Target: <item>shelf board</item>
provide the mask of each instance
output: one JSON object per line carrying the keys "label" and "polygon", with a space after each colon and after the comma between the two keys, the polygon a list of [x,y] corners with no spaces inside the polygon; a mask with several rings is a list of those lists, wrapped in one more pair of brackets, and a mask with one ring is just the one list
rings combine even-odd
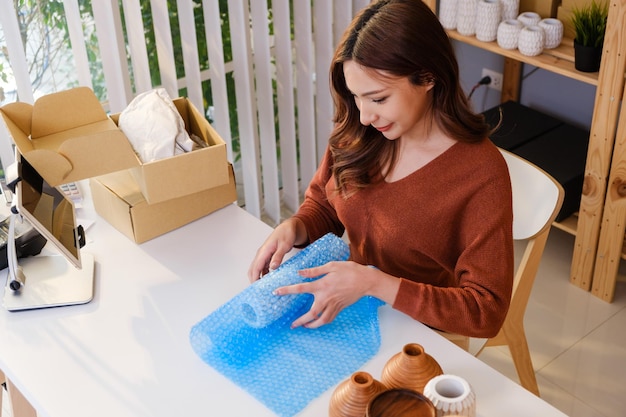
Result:
{"label": "shelf board", "polygon": [[574,57],[573,40],[569,38],[563,38],[561,45],[553,49],[545,50],[542,54],[532,57],[523,55],[517,50],[507,50],[498,46],[497,42],[486,42],[480,41],[474,36],[465,36],[460,34],[454,30],[447,30],[449,37],[467,44],[525,63],[568,77],[582,82],[596,86],[598,85],[598,72],[590,73],[582,72],[575,69],[574,64]]}
{"label": "shelf board", "polygon": [[553,222],[553,226],[570,234],[576,236],[577,230],[578,217],[578,213],[576,213],[571,216],[559,222]]}

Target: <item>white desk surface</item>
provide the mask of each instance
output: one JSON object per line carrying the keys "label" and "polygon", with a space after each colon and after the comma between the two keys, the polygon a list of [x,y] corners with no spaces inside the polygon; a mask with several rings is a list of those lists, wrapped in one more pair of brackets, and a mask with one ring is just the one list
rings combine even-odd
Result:
{"label": "white desk surface", "polygon": [[[248,285],[246,272],[254,253],[270,232],[269,227],[237,206],[231,205],[184,227],[140,245],[135,244],[85,207],[87,217],[95,218],[95,223],[86,230],[88,244],[82,249],[94,254],[96,261],[95,295],[93,301],[84,305],[11,313],[0,307],[0,367],[37,410],[39,417],[100,417],[242,416],[267,417],[275,415],[251,396],[203,362],[192,350],[188,336],[191,327]],[[387,306],[380,308],[382,345],[379,353],[361,368],[379,380],[383,364],[407,343],[418,342],[439,361],[445,373],[455,374],[467,379],[476,392],[478,417],[565,416],[561,412],[422,325]],[[332,388],[301,411],[300,416],[326,416]],[[0,276],[0,284],[5,282],[6,268]]]}

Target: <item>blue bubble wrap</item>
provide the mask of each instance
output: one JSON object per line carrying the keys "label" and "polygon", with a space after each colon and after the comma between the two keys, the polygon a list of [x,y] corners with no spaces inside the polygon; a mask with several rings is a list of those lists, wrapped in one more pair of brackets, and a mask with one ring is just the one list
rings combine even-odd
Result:
{"label": "blue bubble wrap", "polygon": [[247,391],[279,416],[294,416],[313,399],[357,370],[378,351],[380,344],[377,309],[383,302],[371,297],[365,297],[342,311],[333,322],[317,329],[289,328],[292,322],[307,311],[314,298],[309,294],[276,296],[271,293],[277,287],[306,281],[296,273],[300,269],[321,265],[334,260],[347,260],[350,251],[344,241],[334,235],[327,234],[285,262],[281,266],[247,288],[191,328],[190,337],[192,348],[205,362]]}

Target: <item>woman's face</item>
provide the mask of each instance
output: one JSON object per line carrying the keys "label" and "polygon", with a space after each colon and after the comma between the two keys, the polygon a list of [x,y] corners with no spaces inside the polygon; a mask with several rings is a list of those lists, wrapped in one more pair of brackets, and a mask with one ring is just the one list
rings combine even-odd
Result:
{"label": "woman's face", "polygon": [[366,68],[350,60],[345,62],[343,66],[345,80],[348,89],[352,92],[356,105],[360,112],[360,121],[364,126],[371,125],[378,130],[388,139],[392,140],[404,137],[418,136],[423,132],[425,117],[430,107],[431,97],[428,93],[432,87],[432,83],[420,86],[411,83],[407,77],[393,77],[383,72]]}

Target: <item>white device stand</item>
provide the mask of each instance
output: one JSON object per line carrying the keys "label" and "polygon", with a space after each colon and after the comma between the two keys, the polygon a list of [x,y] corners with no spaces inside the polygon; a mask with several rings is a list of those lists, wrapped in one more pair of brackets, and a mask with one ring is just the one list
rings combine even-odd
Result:
{"label": "white device stand", "polygon": [[22,264],[19,266],[15,246],[15,221],[19,221],[21,215],[12,212],[7,240],[8,278],[4,293],[3,304],[7,310],[14,311],[73,305],[89,303],[93,297],[94,269],[94,257],[90,254],[81,252],[81,259],[82,269],[75,268],[63,255],[39,255],[22,259]]}

